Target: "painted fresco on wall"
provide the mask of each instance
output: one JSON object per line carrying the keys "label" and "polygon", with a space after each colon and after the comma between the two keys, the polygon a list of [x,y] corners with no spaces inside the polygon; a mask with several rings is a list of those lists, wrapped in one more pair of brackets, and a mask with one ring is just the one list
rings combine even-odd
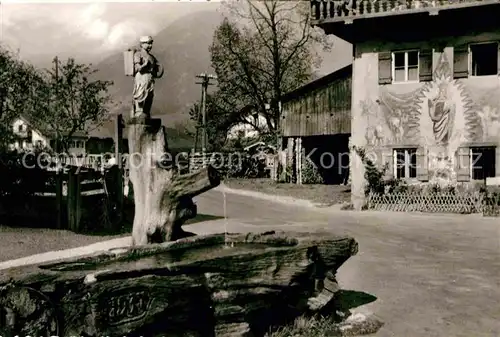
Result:
{"label": "painted fresco on wall", "polygon": [[500,83],[495,76],[481,81],[482,85],[476,85],[470,81],[465,84],[467,91],[475,103],[479,123],[478,130],[479,139],[486,142],[494,142],[499,140],[500,130]]}
{"label": "painted fresco on wall", "polygon": [[[481,127],[484,139],[487,140],[491,140],[498,139],[500,132],[500,111],[498,107],[494,107],[486,105],[477,112],[481,120]],[[496,90],[497,92],[493,95],[500,95],[497,88]]]}
{"label": "painted fresco on wall", "polygon": [[[423,83],[381,86],[378,102],[365,101],[361,102],[361,108],[369,126],[366,131],[365,136],[368,145],[376,146],[387,145],[418,145],[426,147],[429,152],[429,172],[431,180],[440,179],[450,180],[455,178],[454,160],[457,149],[463,142],[473,142],[490,141],[499,137],[500,133],[500,97],[498,83],[493,91],[482,88],[476,88],[463,84],[468,82],[453,79],[452,67],[444,51],[440,55],[434,71],[433,81]],[[499,101],[492,103],[492,98]]]}

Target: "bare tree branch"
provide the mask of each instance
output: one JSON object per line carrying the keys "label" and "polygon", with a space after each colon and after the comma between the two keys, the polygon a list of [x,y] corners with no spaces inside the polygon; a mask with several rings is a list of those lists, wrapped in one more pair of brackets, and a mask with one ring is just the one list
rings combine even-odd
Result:
{"label": "bare tree branch", "polygon": [[[309,10],[304,2],[280,1],[276,0],[258,1],[246,0],[242,2],[225,4],[234,21],[227,18],[217,29],[210,49],[213,67],[218,75],[219,89],[227,97],[233,97],[234,104],[239,107],[240,112],[244,106],[252,106],[267,122],[267,130],[272,133],[276,132],[280,116],[279,103],[283,94],[300,86],[309,81],[313,72],[312,61],[317,59],[313,49],[317,45],[326,45],[325,40],[316,35],[310,27]],[[233,120],[246,123],[243,115]],[[270,104],[270,109],[265,107]]]}

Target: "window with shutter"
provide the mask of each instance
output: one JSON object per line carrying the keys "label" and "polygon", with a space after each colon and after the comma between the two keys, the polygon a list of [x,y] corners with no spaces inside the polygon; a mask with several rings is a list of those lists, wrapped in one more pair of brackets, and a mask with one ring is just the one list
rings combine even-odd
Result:
{"label": "window with shutter", "polygon": [[379,84],[383,85],[384,84],[388,84],[392,83],[392,56],[391,52],[382,52],[378,54],[379,60],[378,70],[379,72]]}
{"label": "window with shutter", "polygon": [[496,173],[495,163],[496,161],[496,150],[494,146],[488,147],[476,147],[470,148],[471,164],[471,175],[473,180],[483,180],[489,177],[494,177]]}
{"label": "window with shutter", "polygon": [[498,42],[486,42],[484,43],[471,44],[469,47],[470,51],[470,67],[471,65],[470,74],[472,76],[481,76],[498,75]]}
{"label": "window with shutter", "polygon": [[420,181],[428,181],[429,179],[428,161],[427,150],[424,148],[420,147],[417,149],[416,156],[416,161],[417,179]]}
{"label": "window with shutter", "polygon": [[422,81],[432,81],[433,66],[432,61],[433,54],[432,50],[421,50],[419,56],[419,80]]}
{"label": "window with shutter", "polygon": [[455,79],[460,78],[467,78],[469,74],[469,51],[467,45],[460,46],[454,46],[454,58],[453,65],[454,63],[453,69],[454,77]]}
{"label": "window with shutter", "polygon": [[460,182],[465,182],[470,181],[470,151],[468,147],[460,147],[457,152],[457,181]]}
{"label": "window with shutter", "polygon": [[394,175],[397,179],[410,178],[417,178],[417,148],[407,148],[405,149],[395,149],[393,153],[394,169]]}
{"label": "window with shutter", "polygon": [[401,51],[393,52],[391,58],[391,73],[392,83],[409,82],[419,82],[419,50],[411,50],[409,51]]}

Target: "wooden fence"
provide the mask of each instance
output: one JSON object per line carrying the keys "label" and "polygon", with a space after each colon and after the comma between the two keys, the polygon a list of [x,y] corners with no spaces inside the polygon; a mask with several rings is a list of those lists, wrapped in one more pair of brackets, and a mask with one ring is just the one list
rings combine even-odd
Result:
{"label": "wooden fence", "polygon": [[45,181],[42,188],[37,188],[35,193],[24,195],[20,197],[8,197],[2,198],[1,205],[3,215],[15,220],[24,219],[34,224],[39,223],[43,227],[63,229],[68,229],[74,231],[108,229],[103,227],[112,225],[105,217],[109,215],[112,206],[123,200],[123,193],[120,197],[116,192],[121,185],[116,181],[122,178],[120,170],[112,169],[104,172],[88,169],[73,167],[69,167],[64,171],[45,171],[39,177]]}
{"label": "wooden fence", "polygon": [[231,152],[219,153],[215,152],[213,153],[190,153],[189,158],[189,172],[193,172],[202,168],[206,167],[210,164],[217,168],[222,175],[224,175],[232,169],[236,169],[241,168],[241,165],[246,154],[245,153]]}
{"label": "wooden fence", "polygon": [[106,164],[109,160],[114,158],[114,155],[100,154],[85,154],[80,157],[73,155],[67,155],[55,156],[48,159],[53,163],[54,167],[60,166],[65,167],[82,167],[87,169],[100,170],[104,169],[108,165]]}
{"label": "wooden fence", "polygon": [[481,213],[486,216],[498,216],[500,208],[500,198],[497,194],[492,195],[478,192],[448,192],[420,193],[413,191],[409,192],[398,192],[383,194],[370,193],[368,197],[367,208],[371,210],[382,211],[415,212],[446,213],[456,213],[460,214]]}
{"label": "wooden fence", "polygon": [[217,168],[219,172],[222,176],[230,176],[244,169],[244,165],[252,165],[251,159],[254,159],[253,165],[257,163],[254,161],[260,161],[264,167],[262,169],[268,176],[273,177],[275,174],[276,169],[277,155],[261,153],[257,153],[251,154],[247,152],[222,152],[218,153],[191,153],[189,156],[189,172],[193,172],[202,168],[206,167],[210,164]]}

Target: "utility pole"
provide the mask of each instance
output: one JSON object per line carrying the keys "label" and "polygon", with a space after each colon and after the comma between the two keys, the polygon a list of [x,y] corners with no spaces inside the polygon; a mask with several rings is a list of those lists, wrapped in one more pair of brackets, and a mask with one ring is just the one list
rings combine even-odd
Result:
{"label": "utility pole", "polygon": [[115,135],[114,139],[115,145],[115,161],[116,167],[115,171],[114,171],[116,175],[115,179],[116,185],[116,197],[118,218],[117,221],[120,222],[123,216],[124,194],[124,170],[122,161],[123,145],[123,130],[125,126],[122,114],[118,114],[115,118]]}
{"label": "utility pole", "polygon": [[[53,62],[55,65],[55,73],[56,83],[58,80],[58,56],[55,56],[53,60]],[[57,86],[56,89],[57,91]]]}
{"label": "utility pole", "polygon": [[6,99],[6,95],[7,91],[2,87],[4,86],[0,86],[0,119],[3,115],[4,109],[4,103]]}
{"label": "utility pole", "polygon": [[[56,83],[55,87],[56,95],[56,106],[57,104],[58,89],[59,67],[58,56],[55,56],[53,60],[53,62],[55,66],[55,77]],[[56,135],[55,144],[55,150],[57,154],[59,151],[59,134],[56,129],[55,131]],[[56,108],[58,107],[53,107]]]}
{"label": "utility pole", "polygon": [[[201,84],[202,94],[201,103],[202,125],[202,135],[201,144],[202,151],[206,150],[207,143],[206,120],[206,104],[207,90],[209,85],[214,85],[209,81],[212,79],[216,80],[217,78],[215,75],[203,73],[195,76],[201,79],[201,81],[195,84]],[[195,150],[196,152],[196,147]]]}

